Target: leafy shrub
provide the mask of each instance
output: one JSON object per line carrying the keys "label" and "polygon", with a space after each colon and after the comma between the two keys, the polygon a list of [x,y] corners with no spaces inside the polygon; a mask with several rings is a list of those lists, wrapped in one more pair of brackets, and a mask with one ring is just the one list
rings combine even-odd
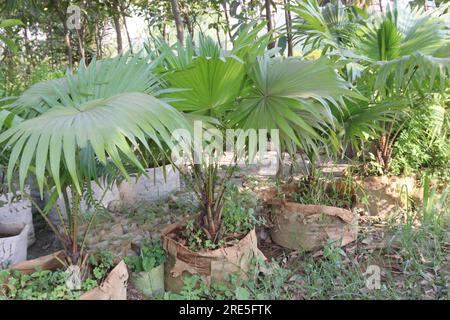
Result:
{"label": "leafy shrub", "polygon": [[149,246],[143,245],[138,256],[129,256],[124,258],[125,263],[128,265],[133,272],[149,272],[154,268],[164,263],[165,259],[165,252],[160,244],[153,244]]}
{"label": "leafy shrub", "polygon": [[0,270],[0,299],[41,300],[71,300],[78,299],[83,293],[92,289],[101,284],[101,283],[114,265],[112,253],[108,251],[101,251],[89,257],[89,263],[92,269],[92,273],[89,277],[85,278],[81,284],[81,290],[71,290],[67,287],[66,282],[69,277],[69,273],[65,270],[58,269],[54,271],[46,270],[39,268],[32,274],[26,274],[16,270]]}
{"label": "leafy shrub", "polygon": [[114,265],[114,261],[112,253],[106,250],[101,250],[93,255],[89,256],[89,264],[93,267],[92,272],[95,279],[100,283],[105,279],[108,272]]}
{"label": "leafy shrub", "polygon": [[[290,271],[282,267],[275,261],[267,262],[255,260],[252,267],[248,274],[248,280],[244,282],[238,282],[236,277],[231,276],[231,286],[220,283],[214,283],[209,287],[205,281],[198,275],[184,277],[184,284],[182,289],[179,294],[168,292],[164,295],[163,299],[186,300],[199,300],[204,299],[225,300],[246,300],[250,299],[265,300],[286,299],[290,298],[289,294],[286,289]],[[265,270],[264,274],[259,270]]]}
{"label": "leafy shrub", "polygon": [[405,175],[420,171],[426,168],[436,172],[445,173],[448,169],[450,162],[450,145],[449,138],[444,132],[433,138],[430,134],[430,129],[433,125],[434,120],[430,110],[415,113],[406,127],[399,135],[398,140],[394,143],[393,154],[390,170],[393,175],[405,174]]}
{"label": "leafy shrub", "polygon": [[37,64],[30,76],[29,83],[29,85],[35,84],[41,82],[41,81],[50,80],[63,77],[64,73],[63,68],[57,69],[55,69],[48,60],[44,60]]}
{"label": "leafy shrub", "polygon": [[242,234],[246,234],[256,226],[265,223],[261,218],[256,217],[255,210],[258,205],[258,200],[253,194],[248,191],[240,191],[235,184],[229,184],[225,195],[223,211],[223,221],[225,234],[231,234],[235,233]]}
{"label": "leafy shrub", "polygon": [[[258,201],[249,191],[241,190],[233,183],[228,183],[226,187],[226,191],[224,195],[222,218],[224,234],[224,238],[230,235],[233,235],[234,240],[238,241],[240,236],[245,235],[257,225],[265,224],[263,217],[257,217],[255,210],[258,205]],[[205,249],[215,249],[225,245],[224,239],[222,239],[216,243],[208,239],[203,229],[199,228],[195,220],[191,219],[186,222],[186,227],[183,233],[183,237],[187,240],[187,244],[190,249],[194,251]]]}

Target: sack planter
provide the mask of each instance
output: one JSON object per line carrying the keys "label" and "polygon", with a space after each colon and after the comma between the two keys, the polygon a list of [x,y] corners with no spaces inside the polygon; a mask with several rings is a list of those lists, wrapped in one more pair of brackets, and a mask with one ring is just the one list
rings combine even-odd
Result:
{"label": "sack planter", "polygon": [[36,240],[33,222],[32,211],[32,205],[30,201],[26,199],[16,200],[12,200],[10,194],[6,195],[0,195],[0,225],[2,225],[2,232],[7,234],[16,232],[24,226],[22,225],[28,225],[27,239],[27,243],[28,247],[35,243]]}
{"label": "sack planter", "polygon": [[19,226],[17,225],[11,226],[4,224],[0,223],[0,270],[14,264],[27,260],[27,239],[29,225],[24,225]]}
{"label": "sack planter", "polygon": [[143,202],[154,202],[154,201],[167,199],[171,193],[175,192],[180,190],[180,173],[170,165],[146,169],[148,177],[144,176],[134,177],[129,181],[122,181],[119,187],[119,189],[122,205],[129,206],[135,205],[136,203]]}
{"label": "sack planter", "polygon": [[357,181],[364,189],[364,195],[368,202],[367,209],[370,215],[375,216],[379,215],[383,216],[389,214],[399,207],[405,207],[407,194],[409,196],[415,196],[420,189],[415,187],[416,181],[415,176],[407,176],[403,177],[399,176],[371,176],[357,179]]}
{"label": "sack planter", "polygon": [[146,272],[135,272],[131,273],[130,277],[130,281],[134,287],[146,296],[151,297],[159,293],[163,293],[165,288],[164,285],[164,263]]}
{"label": "sack planter", "polygon": [[[270,189],[265,191],[263,198],[271,209],[271,218],[272,226],[270,230],[271,239],[277,244],[288,249],[311,251],[319,248],[331,240],[338,246],[344,246],[357,239],[358,231],[358,216],[351,211],[346,209],[331,206],[302,204],[290,201],[289,197],[283,200],[275,199],[276,193],[276,189]],[[284,187],[283,190],[288,195],[296,190],[296,186],[292,184]]]}
{"label": "sack planter", "polygon": [[[84,293],[80,296],[80,300],[127,300],[127,289],[128,273],[126,265],[124,261],[120,261],[110,272],[102,284]],[[55,253],[35,259],[21,262],[12,266],[11,269],[20,271],[27,274],[31,274],[36,271],[38,266],[44,270],[55,270],[62,267],[62,266],[58,259],[62,260],[64,255],[63,250]]]}
{"label": "sack planter", "polygon": [[256,255],[266,259],[257,246],[257,237],[254,229],[234,245],[213,250],[207,250],[199,252],[194,252],[174,239],[174,235],[182,229],[184,225],[184,220],[170,225],[162,230],[162,245],[167,254],[165,265],[165,290],[177,293],[180,292],[183,286],[183,277],[186,275],[200,275],[208,284],[217,283],[230,284],[230,275],[236,275],[238,279],[244,281],[247,277],[247,273],[250,269],[252,260]]}

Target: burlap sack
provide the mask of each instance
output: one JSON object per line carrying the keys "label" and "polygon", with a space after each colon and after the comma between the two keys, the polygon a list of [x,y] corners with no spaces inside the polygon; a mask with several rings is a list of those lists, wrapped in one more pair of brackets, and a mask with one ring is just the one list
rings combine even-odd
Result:
{"label": "burlap sack", "polygon": [[[99,286],[81,295],[80,300],[127,300],[127,289],[128,273],[126,265],[124,261],[120,261],[111,271],[103,283]],[[25,261],[14,265],[10,269],[18,270],[24,273],[30,274],[35,272],[37,266],[45,270],[55,270],[63,267],[56,257],[63,260],[64,253],[60,251],[53,254],[34,259]]]}
{"label": "burlap sack", "polygon": [[[289,194],[297,190],[296,184],[289,184],[278,190],[274,188],[262,191],[262,197],[271,210],[271,217],[272,227],[270,231],[272,240],[277,244],[286,248],[297,250],[301,249],[308,251],[316,249],[324,245],[330,240],[334,242],[334,245],[343,246],[357,239],[358,230],[358,216],[350,211],[342,208],[320,205],[306,205],[290,201]],[[277,197],[279,191],[287,195],[284,199]]]}
{"label": "burlap sack", "polygon": [[[418,193],[418,189],[415,184],[416,180],[415,176],[399,177],[401,176],[369,176],[361,179],[357,179],[358,183],[362,186],[364,195],[368,202],[367,205],[361,205],[361,207],[365,209],[373,216],[385,216],[394,212],[398,208],[405,208],[409,197],[413,197],[417,198]],[[420,199],[420,191],[418,196]]]}
{"label": "burlap sack", "polygon": [[170,237],[175,233],[183,226],[183,221],[180,222],[169,225],[162,232],[162,239],[163,247],[168,254],[165,266],[165,289],[168,291],[179,293],[183,286],[183,275],[200,275],[208,284],[215,283],[222,283],[229,284],[231,274],[236,275],[239,280],[245,280],[251,267],[252,258],[259,256],[266,259],[257,246],[257,240],[255,230],[252,230],[235,245],[218,249],[199,252],[194,252],[189,249]]}
{"label": "burlap sack", "polygon": [[330,240],[334,241],[334,245],[343,246],[357,239],[358,230],[358,221],[357,216],[348,210],[334,207],[319,205],[305,205],[297,203],[287,202],[281,202],[272,205],[272,220],[271,237],[274,242],[284,247],[295,250],[302,249],[307,251],[319,248]]}

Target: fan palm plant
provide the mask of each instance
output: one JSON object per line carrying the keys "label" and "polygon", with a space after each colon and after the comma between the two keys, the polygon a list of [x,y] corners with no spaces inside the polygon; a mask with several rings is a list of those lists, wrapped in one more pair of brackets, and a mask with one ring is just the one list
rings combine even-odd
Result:
{"label": "fan palm plant", "polygon": [[[196,56],[191,63],[184,67],[166,70],[164,79],[169,87],[186,89],[171,92],[165,96],[172,99],[174,107],[190,113],[211,116],[218,120],[217,129],[242,129],[236,137],[238,141],[246,136],[250,129],[263,129],[269,132],[274,128],[281,141],[281,149],[294,146],[300,149],[316,152],[334,124],[335,119],[331,111],[330,104],[337,106],[343,103],[343,95],[355,98],[359,96],[350,90],[345,82],[339,78],[326,60],[310,61],[302,61],[297,58],[284,59],[272,57],[272,51],[267,54],[262,54],[254,60],[245,58],[257,53],[261,43],[254,33],[254,38],[241,41],[238,35],[236,42],[240,44],[228,53],[222,53],[219,57]],[[194,166],[193,186],[202,207],[196,226],[203,231],[207,239],[217,244],[224,235],[222,219],[223,199],[226,181],[231,177],[237,160],[241,155],[251,160],[255,155],[255,147],[247,144],[243,153],[239,150],[233,150],[234,163],[219,178],[220,154],[211,161],[205,161]],[[271,135],[266,133],[264,141]]]}
{"label": "fan palm plant", "polygon": [[290,10],[296,15],[292,27],[294,33],[293,37],[296,44],[301,44],[303,49],[306,50],[306,54],[314,50],[319,49],[324,53],[328,51],[337,50],[349,45],[354,41],[354,37],[360,27],[358,21],[358,15],[339,1],[334,4],[330,3],[321,8],[316,0],[308,0],[306,1],[297,1],[289,6]]}
{"label": "fan palm plant", "polygon": [[[180,128],[190,129],[182,113],[148,93],[156,88],[147,63],[135,58],[120,57],[115,59],[92,62],[87,68],[81,67],[77,74],[67,76],[57,81],[41,83],[26,91],[10,108],[28,118],[0,134],[0,143],[9,154],[7,177],[11,189],[14,175],[18,174],[20,190],[23,194],[25,178],[29,175],[35,176],[41,195],[45,189],[51,193],[47,207],[54,206],[59,216],[62,226],[60,230],[47,218],[45,210],[38,209],[61,241],[66,253],[65,265],[75,265],[84,266],[87,255],[83,244],[86,237],[87,230],[80,242],[78,238],[78,221],[80,198],[85,190],[90,190],[92,180],[98,181],[104,169],[116,168],[125,178],[129,178],[130,170],[145,173],[146,160],[141,154],[140,149],[150,153],[156,148],[172,145],[171,132]],[[65,204],[65,213],[61,211],[56,202],[57,197],[63,197]]]}
{"label": "fan palm plant", "polygon": [[[398,10],[396,5],[383,15],[375,17],[362,28],[363,36],[362,40],[355,44],[354,51],[365,58],[360,63],[366,67],[365,74],[360,80],[370,84],[369,88],[374,92],[372,99],[379,102],[385,100],[401,99],[402,96],[407,96],[411,107],[415,109],[420,107],[426,97],[438,92],[443,92],[448,84],[448,76],[450,69],[450,35],[445,22],[444,7],[427,13],[419,8]],[[389,170],[393,144],[396,138],[403,127],[405,117],[400,114],[395,121],[389,123],[381,122],[385,132],[381,134],[376,151],[376,158],[385,173]]]}
{"label": "fan palm plant", "polygon": [[[425,12],[420,8],[405,8],[398,11],[396,3],[384,13],[373,13],[365,20],[357,19],[348,9],[337,5],[320,8],[314,0],[297,6],[297,12],[302,19],[302,27],[310,36],[304,37],[300,36],[304,46],[308,45],[315,48],[330,48],[335,49],[329,53],[338,64],[342,76],[352,82],[370,100],[369,105],[354,106],[350,104],[346,111],[347,116],[341,117],[342,121],[352,120],[350,123],[343,123],[344,132],[343,137],[358,131],[363,132],[370,126],[370,131],[377,133],[380,137],[378,143],[377,158],[384,170],[388,170],[393,143],[407,118],[402,112],[408,105],[415,109],[426,96],[438,92],[443,92],[448,84],[448,75],[450,70],[449,31],[446,24],[446,10],[449,6],[443,6],[438,9]],[[326,10],[331,10],[335,15],[325,14]],[[366,122],[354,121],[355,117]],[[340,39],[350,39],[350,41],[336,41]],[[341,28],[333,28],[337,24]],[[359,116],[365,114],[364,119]],[[350,29],[346,27],[353,25]]]}

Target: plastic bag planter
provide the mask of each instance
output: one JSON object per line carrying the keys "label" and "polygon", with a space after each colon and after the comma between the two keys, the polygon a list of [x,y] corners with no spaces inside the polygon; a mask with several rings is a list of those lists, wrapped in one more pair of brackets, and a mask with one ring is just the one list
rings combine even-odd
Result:
{"label": "plastic bag planter", "polygon": [[11,200],[10,195],[0,195],[0,224],[2,227],[4,233],[13,233],[15,232],[24,225],[28,225],[28,231],[27,235],[28,241],[27,243],[28,247],[35,243],[35,234],[32,215],[32,206],[30,201],[25,199],[19,200]]}
{"label": "plastic bag planter", "polygon": [[27,260],[27,243],[28,225],[24,225],[18,226],[13,227],[6,225],[0,223],[0,269],[4,269],[11,265]]}
{"label": "plastic bag planter", "polygon": [[230,275],[236,275],[238,280],[245,281],[248,276],[248,272],[251,268],[253,258],[258,256],[266,259],[257,246],[257,237],[254,229],[252,230],[235,245],[212,250],[207,250],[200,252],[194,252],[172,238],[172,235],[177,232],[183,227],[184,220],[170,225],[163,229],[162,234],[162,241],[164,250],[168,253],[165,265],[165,289],[172,292],[179,293],[183,286],[183,276],[188,275],[200,275],[207,284],[216,283],[230,284]]}
{"label": "plastic bag planter", "polygon": [[[357,239],[358,231],[358,215],[349,210],[332,206],[320,205],[308,205],[289,201],[289,198],[281,200],[275,198],[276,190],[272,189],[266,192],[263,198],[270,208],[271,212],[271,219],[272,227],[270,230],[271,239],[277,244],[288,249],[311,251],[319,248],[331,240],[336,246],[344,246]],[[286,193],[295,192],[295,185],[288,185],[282,190]]]}
{"label": "plastic bag planter", "polygon": [[134,287],[146,296],[151,297],[159,293],[164,293],[164,263],[147,272],[141,272],[131,273],[130,280]]}
{"label": "plastic bag planter", "polygon": [[415,176],[368,176],[370,177],[365,177],[358,181],[362,186],[366,197],[368,201],[367,209],[370,215],[375,216],[387,216],[398,208],[405,208],[409,197],[417,195],[418,189],[416,186],[416,180]]}
{"label": "plastic bag planter", "polygon": [[[110,272],[102,284],[88,291],[81,295],[80,300],[127,300],[127,291],[128,273],[126,265],[124,261],[120,261]],[[57,257],[62,260],[64,252],[60,251],[53,254],[45,256],[35,259],[21,262],[12,266],[11,269],[20,271],[29,274],[34,273],[38,266],[44,270],[55,270],[62,267],[61,263],[58,261]]]}

